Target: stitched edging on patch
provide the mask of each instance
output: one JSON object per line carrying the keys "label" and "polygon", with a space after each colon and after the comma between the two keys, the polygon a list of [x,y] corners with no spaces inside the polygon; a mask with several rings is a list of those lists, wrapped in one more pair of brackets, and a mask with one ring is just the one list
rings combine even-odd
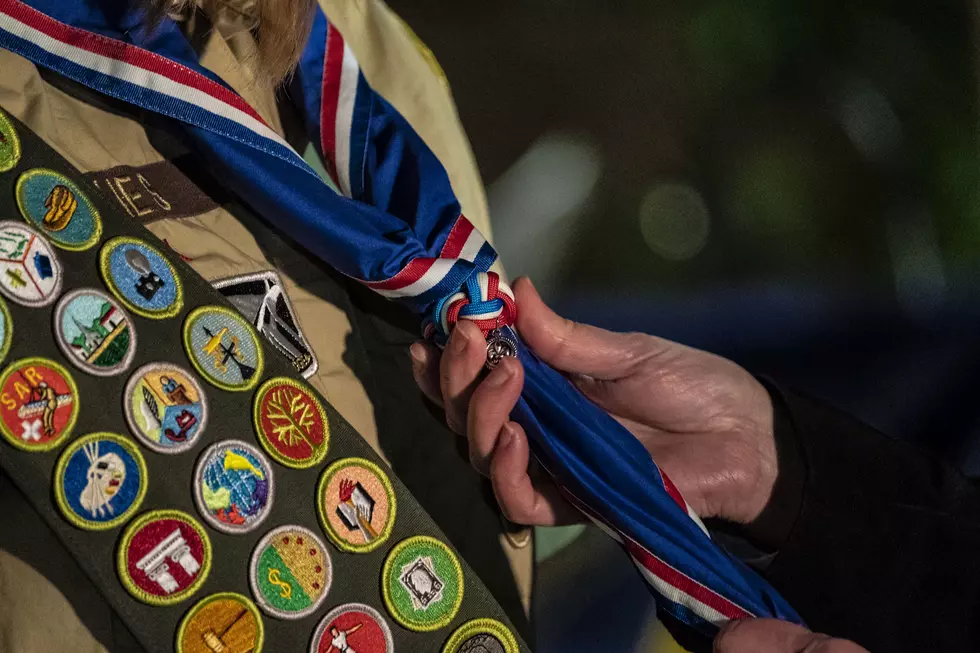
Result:
{"label": "stitched edging on patch", "polygon": [[[184,368],[175,364],[163,362],[154,362],[142,366],[132,373],[123,392],[123,407],[128,427],[138,441],[148,448],[158,453],[171,454],[181,453],[193,448],[205,430],[208,422],[209,410],[208,400],[202,385],[192,373]],[[136,421],[133,411],[131,398],[140,382],[146,374],[160,370],[167,370],[180,373],[193,385],[200,399],[201,409],[201,414],[194,437],[185,442],[169,447],[150,441],[143,433]]]}
{"label": "stitched edging on patch", "polygon": [[[148,473],[145,461],[139,449],[128,438],[109,432],[96,432],[77,439],[61,453],[54,473],[55,493],[55,500],[67,520],[74,525],[84,530],[95,531],[109,530],[126,521],[140,506],[145,497],[148,486]],[[107,522],[96,522],[82,518],[72,510],[68,503],[64,488],[63,477],[71,457],[86,444],[98,440],[108,440],[116,443],[133,456],[140,473],[140,486],[136,496],[129,508]]]}
{"label": "stitched edging on patch", "polygon": [[63,280],[64,270],[60,260],[46,237],[31,225],[12,220],[0,220],[0,230],[7,228],[13,228],[26,231],[48,246],[49,259],[52,263],[55,282],[51,292],[47,297],[37,301],[33,301],[18,297],[0,284],[0,293],[15,303],[26,307],[35,308],[43,307],[51,304],[60,296]]}
{"label": "stitched edging on patch", "polygon": [[13,153],[11,160],[4,164],[0,164],[0,172],[7,172],[14,168],[19,163],[22,154],[21,143],[16,129],[5,112],[0,111],[0,124],[6,128],[12,137],[13,143],[12,147]]}
{"label": "stitched edging on patch", "polygon": [[214,602],[222,600],[230,600],[240,602],[252,616],[256,625],[256,640],[254,648],[250,649],[249,653],[261,653],[264,642],[264,625],[261,614],[253,602],[246,596],[233,592],[221,592],[207,596],[195,604],[182,619],[176,634],[175,649],[177,653],[186,653],[183,645],[184,633],[195,616],[203,609]]}
{"label": "stitched edging on patch", "polygon": [[85,192],[63,174],[54,170],[46,168],[33,168],[22,173],[16,182],[15,191],[16,202],[23,218],[33,227],[32,219],[25,206],[21,191],[23,185],[30,179],[41,174],[49,174],[58,178],[73,190],[77,199],[85,202],[91,213],[93,222],[93,232],[86,241],[78,245],[63,243],[53,236],[49,236],[49,242],[52,242],[55,246],[68,251],[83,251],[92,247],[100,240],[103,228],[100,212]]}
{"label": "stitched edging on patch", "polygon": [[[212,549],[210,540],[205,530],[190,514],[174,509],[163,509],[161,510],[152,510],[140,516],[129,525],[123,534],[117,553],[117,574],[124,587],[137,599],[151,605],[164,606],[177,604],[195,593],[205,582],[210,572],[212,560]],[[172,519],[181,521],[192,527],[202,541],[203,554],[200,569],[195,579],[188,587],[173,594],[162,596],[153,595],[138,587],[129,575],[126,553],[133,539],[140,529],[150,522],[164,519]]]}
{"label": "stitched edging on patch", "polygon": [[[113,297],[101,290],[95,288],[87,287],[77,289],[66,293],[59,301],[55,308],[53,329],[56,342],[67,359],[74,365],[81,370],[95,376],[104,377],[115,376],[124,372],[130,367],[135,356],[137,345],[137,334],[132,318]],[[116,310],[120,311],[127,322],[130,338],[129,348],[121,362],[107,369],[100,368],[87,362],[80,360],[66,341],[61,326],[63,313],[71,302],[76,298],[83,295],[98,295],[115,305]]]}
{"label": "stitched edging on patch", "polygon": [[[136,238],[125,236],[120,236],[111,239],[104,244],[100,252],[99,265],[101,276],[106,286],[125,308],[138,315],[152,319],[164,319],[176,316],[183,307],[183,283],[175,267],[165,255],[156,248],[144,241]],[[166,265],[174,282],[176,290],[176,295],[172,305],[157,311],[142,308],[129,301],[120,291],[111,273],[110,264],[110,256],[115,248],[127,244],[145,247],[156,254]]]}
{"label": "stitched edging on patch", "polygon": [[35,452],[43,452],[52,450],[58,447],[72,431],[76,423],[80,408],[80,398],[77,386],[72,376],[66,368],[53,360],[41,357],[30,357],[12,361],[6,368],[0,376],[0,388],[2,388],[11,375],[26,366],[36,364],[48,367],[59,373],[68,385],[72,394],[72,411],[68,421],[59,437],[41,445],[27,445],[20,441],[15,434],[11,432],[5,421],[0,420],[0,431],[10,444],[16,448],[26,451]]}
{"label": "stitched edging on patch", "polygon": [[[274,377],[264,382],[256,393],[253,402],[253,425],[258,439],[263,448],[269,456],[284,466],[296,469],[306,469],[321,463],[328,453],[330,438],[330,428],[325,409],[313,388],[286,377]],[[261,408],[267,394],[276,387],[285,385],[297,389],[310,397],[317,410],[323,425],[323,443],[319,452],[307,459],[299,461],[284,455],[273,446],[261,425]]]}
{"label": "stitched edging on patch", "polygon": [[[200,456],[194,472],[194,489],[195,501],[199,512],[208,524],[219,531],[230,534],[241,534],[253,531],[262,525],[271,512],[274,501],[275,491],[275,483],[272,465],[266,457],[257,447],[240,440],[231,439],[217,442],[208,447]],[[218,519],[208,510],[204,500],[202,487],[205,465],[210,457],[215,451],[233,447],[244,449],[253,455],[265,465],[268,478],[268,488],[267,501],[258,519],[246,527],[240,527],[223,522]]]}
{"label": "stitched edging on patch", "polygon": [[[333,579],[333,562],[329,555],[329,551],[323,541],[312,531],[302,526],[290,524],[275,528],[267,533],[258,543],[253,550],[249,566],[249,580],[251,589],[258,605],[263,611],[272,616],[286,620],[296,620],[304,618],[315,612],[322,605],[330,591]],[[262,552],[276,537],[285,532],[298,532],[310,538],[323,553],[326,566],[326,576],[323,590],[319,598],[306,608],[300,611],[294,612],[283,611],[269,604],[259,586],[258,579],[258,568]]]}
{"label": "stitched edging on patch", "polygon": [[[397,507],[397,501],[393,486],[387,474],[377,464],[362,458],[344,458],[334,462],[322,473],[317,488],[317,504],[318,514],[322,527],[331,543],[342,551],[354,553],[366,553],[374,550],[383,544],[389,537],[393,529],[396,517]],[[346,541],[333,531],[329,521],[324,495],[326,488],[333,476],[343,469],[356,466],[365,468],[375,474],[384,487],[389,503],[389,512],[387,521],[382,531],[374,541],[363,545],[356,545]]]}
{"label": "stitched edging on patch", "polygon": [[[255,387],[264,371],[264,352],[261,341],[251,324],[235,311],[224,306],[210,305],[199,307],[190,312],[184,321],[183,332],[183,341],[186,354],[197,371],[203,378],[216,387],[227,391],[236,392],[247,391]],[[198,318],[206,314],[215,312],[229,316],[245,326],[256,346],[256,366],[254,375],[245,385],[231,385],[212,377],[193,354],[190,329]]]}
{"label": "stitched edging on patch", "polygon": [[456,653],[458,647],[471,637],[486,633],[498,639],[505,649],[505,653],[519,653],[519,648],[513,633],[502,623],[496,620],[488,618],[481,618],[468,621],[454,631],[442,649],[442,653]]}
{"label": "stitched edging on patch", "polygon": [[[401,541],[391,550],[386,558],[382,572],[382,597],[386,607],[394,620],[410,630],[421,632],[429,632],[437,630],[446,626],[455,618],[462,603],[464,592],[464,576],[462,567],[457,557],[446,544],[435,538],[428,536],[414,536]],[[391,595],[390,581],[398,582],[397,578],[390,578],[394,561],[401,552],[418,544],[429,544],[443,550],[446,554],[456,574],[459,592],[450,611],[445,615],[436,621],[424,623],[413,621],[407,618],[397,610]]]}
{"label": "stitched edging on patch", "polygon": [[347,603],[335,607],[323,617],[316,628],[312,637],[309,653],[318,653],[320,641],[329,625],[339,616],[351,611],[357,611],[366,613],[376,620],[384,635],[387,648],[385,653],[394,653],[394,646],[392,634],[387,622],[379,611],[368,605],[361,603]]}
{"label": "stitched edging on patch", "polygon": [[2,343],[0,343],[0,363],[4,360],[9,352],[12,340],[12,336],[14,327],[12,316],[6,303],[0,298],[0,313],[5,321],[4,328],[4,334]]}

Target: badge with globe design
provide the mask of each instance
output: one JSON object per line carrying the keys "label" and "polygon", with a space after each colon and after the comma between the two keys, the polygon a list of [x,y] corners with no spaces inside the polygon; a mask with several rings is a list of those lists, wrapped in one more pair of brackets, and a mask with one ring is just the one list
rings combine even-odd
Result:
{"label": "badge with globe design", "polygon": [[415,536],[402,541],[393,548],[386,558],[382,573],[382,586],[384,602],[394,620],[410,630],[421,632],[433,631],[448,625],[457,614],[463,599],[464,581],[462,568],[455,554],[442,542],[429,536]]}
{"label": "badge with globe design", "polygon": [[233,534],[250,532],[262,524],[272,510],[274,495],[274,479],[271,465],[264,455],[254,446],[239,440],[226,440],[212,445],[201,456],[195,472],[195,497],[198,509],[207,522],[220,531]]}

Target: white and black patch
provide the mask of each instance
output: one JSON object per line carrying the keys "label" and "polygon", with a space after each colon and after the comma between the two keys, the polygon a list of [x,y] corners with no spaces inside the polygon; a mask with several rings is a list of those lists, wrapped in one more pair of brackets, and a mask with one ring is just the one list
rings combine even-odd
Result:
{"label": "white and black patch", "polygon": [[288,357],[296,370],[305,378],[310,378],[317,371],[318,363],[315,355],[300,327],[293,308],[278,274],[272,270],[223,279],[213,282],[213,286],[232,303],[237,310],[279,351]]}

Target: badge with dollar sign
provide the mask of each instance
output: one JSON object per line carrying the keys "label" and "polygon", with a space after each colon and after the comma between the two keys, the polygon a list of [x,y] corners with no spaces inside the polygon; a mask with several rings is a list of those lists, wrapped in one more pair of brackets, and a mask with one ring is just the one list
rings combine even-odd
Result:
{"label": "badge with dollar sign", "polygon": [[325,545],[318,536],[306,528],[295,525],[288,525],[274,529],[264,536],[253,552],[250,568],[250,578],[252,591],[260,608],[269,615],[284,619],[300,619],[316,611],[327,596],[332,579],[332,566]]}

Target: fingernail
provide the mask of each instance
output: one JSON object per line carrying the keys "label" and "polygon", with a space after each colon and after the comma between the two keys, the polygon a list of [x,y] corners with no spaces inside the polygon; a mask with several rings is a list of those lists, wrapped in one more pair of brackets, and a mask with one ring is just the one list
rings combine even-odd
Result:
{"label": "fingernail", "polygon": [[462,354],[466,348],[469,338],[465,329],[456,328],[451,335],[449,346],[454,354]]}
{"label": "fingernail", "polygon": [[499,446],[502,448],[511,448],[517,437],[517,432],[511,422],[507,422],[503,427]]}
{"label": "fingernail", "polygon": [[487,378],[486,383],[491,387],[497,388],[506,384],[514,375],[514,371],[510,362],[505,359],[499,364],[497,368],[493,370]]}
{"label": "fingernail", "polygon": [[413,363],[416,368],[423,368],[427,360],[427,352],[424,346],[419,342],[415,342],[410,347],[410,353]]}

